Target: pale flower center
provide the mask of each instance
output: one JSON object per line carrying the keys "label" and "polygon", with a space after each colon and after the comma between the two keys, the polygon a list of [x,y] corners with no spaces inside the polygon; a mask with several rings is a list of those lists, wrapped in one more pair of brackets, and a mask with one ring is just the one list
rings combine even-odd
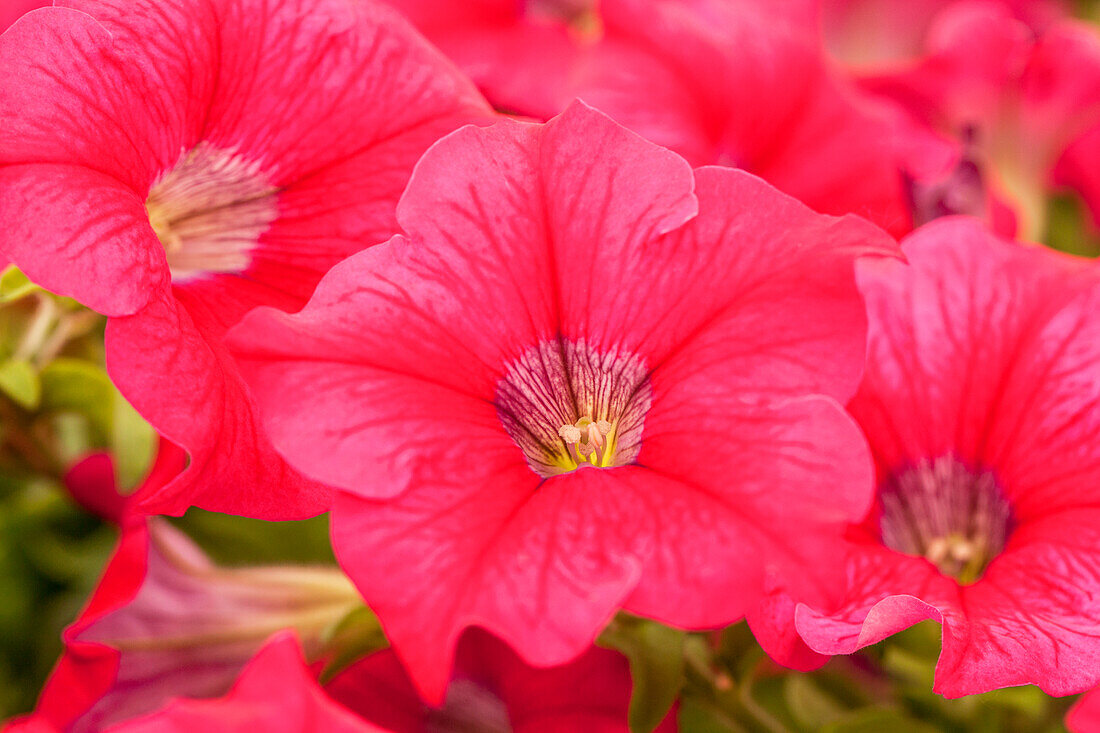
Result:
{"label": "pale flower center", "polygon": [[523,451],[529,466],[541,476],[548,477],[586,467],[608,468],[632,463],[640,451],[643,422],[651,404],[652,394],[645,363],[636,355],[618,351],[598,351],[584,342],[556,338],[532,348],[512,364],[498,386],[495,401],[499,416],[508,434]]}
{"label": "pale flower center", "polygon": [[923,557],[935,565],[940,571],[964,584],[972,583],[979,579],[991,561],[1004,550],[1012,525],[1011,507],[993,474],[987,471],[973,471],[952,455],[942,457],[896,472],[879,489],[881,539],[886,546],[903,553]]}
{"label": "pale flower center", "polygon": [[269,182],[258,165],[234,154],[201,143],[193,149],[183,154],[177,164],[152,186],[146,204],[150,224],[164,247],[173,281],[179,282],[210,274],[243,272],[251,265],[253,252],[261,236],[278,216],[278,189]]}

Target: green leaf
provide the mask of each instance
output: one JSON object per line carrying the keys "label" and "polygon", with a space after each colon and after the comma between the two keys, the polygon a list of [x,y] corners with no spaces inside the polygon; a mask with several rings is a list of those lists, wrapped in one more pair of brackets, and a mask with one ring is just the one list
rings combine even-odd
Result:
{"label": "green leaf", "polygon": [[684,654],[685,632],[653,622],[620,615],[603,633],[597,643],[602,646],[620,651],[629,659],[633,688],[628,717],[630,728],[634,733],[648,733],[656,728],[669,712],[685,683]]}
{"label": "green leaf", "polygon": [[320,676],[323,684],[353,662],[372,653],[388,647],[388,641],[377,618],[371,610],[365,606],[351,612],[338,624],[325,635],[323,657],[329,660]]}
{"label": "green leaf", "polygon": [[40,290],[24,273],[14,266],[10,266],[0,274],[0,303],[6,303],[18,300],[30,294]]}
{"label": "green leaf", "polygon": [[32,365],[26,361],[13,359],[0,363],[0,390],[18,404],[29,410],[35,410],[41,401],[42,387],[38,374]]}
{"label": "green leaf", "polygon": [[306,520],[274,522],[215,513],[192,508],[181,518],[171,521],[188,535],[219,565],[236,566],[255,564],[270,564],[293,563],[336,565],[329,538],[328,514]]}
{"label": "green leaf", "polygon": [[114,403],[117,393],[104,369],[90,362],[69,358],[59,358],[54,360],[42,370],[42,410],[48,412],[72,411],[87,416],[96,430],[95,441],[98,445],[108,446],[114,415]]}
{"label": "green leaf", "polygon": [[108,449],[113,456],[119,484],[123,489],[131,488],[138,484],[148,471],[156,452],[156,434],[152,429],[118,392],[103,368],[92,362],[60,356],[44,368],[41,375],[43,388],[42,409],[46,412],[72,412],[84,416],[91,424],[90,444]]}
{"label": "green leaf", "polygon": [[118,484],[124,490],[136,487],[148,473],[157,452],[157,436],[155,431],[125,399],[116,390],[114,394],[112,418],[110,432],[109,449],[113,457]]}
{"label": "green leaf", "polygon": [[831,723],[820,728],[821,733],[881,733],[886,730],[895,733],[941,733],[938,727],[914,719],[895,709],[883,708],[871,708],[862,710],[842,720]]}
{"label": "green leaf", "polygon": [[747,729],[739,723],[712,701],[694,696],[685,696],[681,701],[677,718],[678,729],[685,732],[698,733],[747,733]]}
{"label": "green leaf", "polygon": [[992,691],[977,697],[981,702],[989,705],[993,705],[1018,711],[1034,721],[1041,720],[1047,713],[1050,707],[1051,699],[1038,687],[1031,685],[1005,688]]}
{"label": "green leaf", "polygon": [[783,689],[786,706],[799,724],[813,730],[818,730],[822,725],[842,719],[847,711],[843,705],[816,685],[814,681],[809,675],[799,674],[792,674],[785,677]]}
{"label": "green leaf", "polygon": [[1095,258],[1100,252],[1100,243],[1090,221],[1091,217],[1080,197],[1072,194],[1060,194],[1049,198],[1047,211],[1048,227],[1044,240],[1051,248],[1077,255]]}

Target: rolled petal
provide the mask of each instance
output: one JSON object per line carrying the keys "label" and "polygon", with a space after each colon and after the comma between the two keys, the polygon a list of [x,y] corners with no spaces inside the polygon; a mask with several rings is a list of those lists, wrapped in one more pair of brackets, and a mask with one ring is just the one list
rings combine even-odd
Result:
{"label": "rolled petal", "polygon": [[168,438],[190,453],[190,464],[181,476],[169,483],[140,493],[140,506],[144,512],[180,515],[190,506],[197,505],[210,510],[272,519],[304,519],[329,509],[332,490],[300,475],[273,449],[255,418],[253,400],[233,361],[220,341],[205,338],[188,312],[175,299],[162,298],[134,317],[115,319],[108,324],[108,369],[115,383],[132,404]]}

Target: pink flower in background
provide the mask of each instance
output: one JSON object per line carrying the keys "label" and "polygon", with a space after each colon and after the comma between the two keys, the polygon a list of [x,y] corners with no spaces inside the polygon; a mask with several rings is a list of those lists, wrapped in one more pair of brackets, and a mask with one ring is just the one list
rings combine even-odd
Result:
{"label": "pink flower in background", "polygon": [[1071,709],[1067,715],[1065,723],[1070,733],[1092,733],[1100,729],[1100,693],[1094,690],[1085,694]]}
{"label": "pink flower in background", "polygon": [[310,654],[316,654],[320,632],[358,606],[358,596],[343,575],[334,568],[263,567],[228,569],[215,567],[193,543],[162,520],[148,521],[131,514],[124,522],[121,542],[86,610],[64,633],[66,650],[46,686],[39,703],[36,716],[63,731],[99,731],[110,724],[154,711],[174,696],[204,697],[224,694],[240,669],[270,634],[285,628],[297,628],[308,642]]}
{"label": "pink flower in background", "polygon": [[[631,693],[631,679],[626,659],[616,652],[592,647],[568,665],[549,668],[533,668],[522,661],[507,645],[484,632],[474,629],[464,634],[457,647],[454,670],[443,706],[435,708],[422,702],[395,654],[389,650],[371,655],[336,676],[325,688],[329,695],[369,721],[395,733],[421,733],[428,730],[451,731],[485,731],[519,733],[628,733],[627,714]],[[677,729],[672,714],[656,730],[660,733],[670,733]]]}
{"label": "pink flower in background", "polygon": [[781,3],[741,0],[602,0],[599,4],[565,0],[521,3],[501,1],[445,5],[462,8],[461,14],[434,0],[389,0],[404,11],[476,80],[494,104],[520,114],[547,120],[577,96],[648,139],[680,153],[695,165],[718,164],[747,169],[822,213],[858,213],[900,236],[912,228],[903,171],[920,180],[943,173],[954,153],[953,147],[909,121],[897,106],[864,93],[831,68],[821,46],[816,3],[811,0]]}
{"label": "pink flower in background", "polygon": [[345,261],[329,272],[306,309],[292,317],[268,308],[252,312],[230,336],[276,447],[305,474],[341,488],[332,513],[336,554],[378,616],[415,683],[431,703],[442,701],[455,643],[464,628],[476,624],[505,639],[533,666],[561,664],[581,653],[618,607],[674,625],[701,628],[734,622],[755,598],[765,573],[780,567],[799,577],[829,563],[817,550],[838,523],[864,515],[869,502],[872,469],[861,436],[838,405],[853,393],[864,359],[864,310],[854,285],[853,260],[862,255],[893,255],[896,244],[862,219],[822,217],[749,174],[719,167],[692,171],[684,160],[634,135],[580,103],[544,126],[502,121],[488,130],[466,128],[441,141],[421,160],[397,211],[405,236]]}
{"label": "pink flower in background", "polygon": [[952,5],[938,16],[928,32],[926,55],[913,63],[863,78],[863,87],[903,104],[916,116],[945,134],[968,137],[977,143],[978,164],[995,189],[1017,211],[1023,236],[1037,241],[1045,235],[1046,196],[1054,181],[1054,168],[1069,145],[1091,127],[1100,124],[1100,40],[1091,26],[1067,19],[1052,23],[1038,36],[1002,3],[994,0],[969,0]]}
{"label": "pink flower in background", "polygon": [[[574,95],[570,86],[573,69],[589,65],[588,51],[600,38],[599,20],[594,0],[404,0],[383,0],[404,14],[473,80],[492,103],[500,109],[545,120],[557,114]],[[645,54],[616,46],[606,58],[647,68]]]}
{"label": "pink flower in background", "polygon": [[283,632],[273,637],[244,668],[231,690],[224,697],[208,700],[176,699],[154,713],[110,728],[108,733],[192,733],[199,730],[211,733],[251,733],[257,731],[268,733],[387,733],[387,731],[363,720],[325,695],[308,668],[293,632]]}
{"label": "pink flower in background", "polygon": [[798,631],[811,649],[822,654],[850,653],[926,618],[943,622],[943,643],[934,690],[951,698],[1011,685],[1036,684],[1054,696],[1080,692],[1100,682],[1100,640],[1095,632],[1100,624],[1100,451],[1094,438],[1100,423],[1100,325],[1094,316],[1100,304],[1100,281],[1091,262],[1000,240],[972,220],[954,217],[926,226],[902,244],[908,263],[862,262],[859,281],[868,303],[870,326],[867,374],[849,408],[868,436],[878,469],[878,499],[866,521],[850,529],[846,584],[793,609]]}
{"label": "pink flower in background", "polygon": [[[925,51],[925,40],[936,15],[959,0],[821,0],[824,33],[827,47],[833,56],[857,73],[879,73],[892,66],[916,60]],[[1070,14],[1071,3],[1064,0],[992,0],[1009,14],[1039,33],[1053,22]]]}
{"label": "pink flower in background", "polygon": [[166,4],[142,0],[66,0],[73,7],[39,11],[0,37],[0,117],[0,250],[40,284],[111,316],[107,337],[107,368],[124,394],[161,433],[190,452],[191,465],[179,479],[144,499],[144,511],[181,514],[188,506],[268,518],[302,518],[327,509],[332,492],[296,473],[274,452],[255,420],[253,402],[221,340],[225,331],[255,304],[294,310],[303,304],[321,275],[342,257],[389,237],[396,229],[394,206],[418,157],[439,136],[467,122],[487,119],[488,110],[472,86],[393,12],[364,0],[195,0]]}

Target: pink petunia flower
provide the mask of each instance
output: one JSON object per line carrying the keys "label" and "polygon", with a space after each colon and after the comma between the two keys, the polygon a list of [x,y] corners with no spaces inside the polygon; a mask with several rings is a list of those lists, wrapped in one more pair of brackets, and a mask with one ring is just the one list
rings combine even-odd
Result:
{"label": "pink petunia flower", "polygon": [[1067,714],[1065,723],[1070,733],[1095,733],[1100,730],[1100,692],[1094,690],[1084,694]]}
{"label": "pink petunia flower", "polygon": [[112,317],[107,330],[108,369],[124,394],[161,433],[191,453],[189,471],[144,501],[145,511],[179,514],[189,506],[272,519],[306,517],[327,509],[332,492],[289,468],[270,446],[253,414],[253,402],[221,340],[226,329],[255,304],[296,310],[331,264],[396,232],[394,206],[419,155],[440,136],[489,112],[469,82],[390,10],[366,0],[188,0],[166,4],[149,0],[62,0],[69,8],[44,9],[25,17],[0,38],[0,117],[0,250],[36,281]]}
{"label": "pink petunia flower", "polygon": [[1016,211],[1024,237],[1038,242],[1045,234],[1046,196],[1054,181],[1055,166],[1069,145],[1089,128],[1100,123],[1100,40],[1091,26],[1068,19],[1053,22],[1038,36],[1002,3],[994,0],[968,0],[954,4],[937,16],[928,33],[926,55],[912,63],[864,77],[863,87],[904,104],[912,113],[943,133],[974,140],[978,164],[995,189]]}
{"label": "pink petunia flower", "polygon": [[[771,622],[786,627],[793,613],[797,630],[810,649],[821,654],[850,653],[924,619],[943,623],[942,648],[933,689],[951,698],[1011,685],[1036,684],[1054,696],[1080,692],[1100,682],[1100,515],[1096,495],[1100,479],[1100,451],[1094,438],[1100,422],[1100,325],[1093,316],[1100,302],[1100,279],[1091,262],[998,239],[973,220],[952,217],[926,226],[902,244],[909,266],[884,262],[861,263],[859,282],[867,300],[870,320],[867,374],[849,409],[865,430],[878,466],[877,502],[864,522],[850,528],[846,585],[824,590],[812,603],[786,604],[787,616]],[[810,666],[804,655],[794,666]]]}
{"label": "pink petunia flower", "polygon": [[[455,668],[442,707],[430,707],[420,699],[396,655],[389,650],[370,655],[336,676],[325,686],[328,694],[367,720],[395,733],[471,730],[516,733],[627,733],[628,706],[632,692],[628,661],[617,652],[592,647],[568,665],[542,669],[528,666],[506,644],[475,628],[464,634],[456,650]],[[672,714],[655,729],[659,733],[670,733],[677,728]]]}
{"label": "pink petunia flower", "polygon": [[277,448],[305,474],[342,488],[333,508],[333,539],[338,558],[374,609],[415,683],[431,702],[441,701],[455,644],[464,627],[480,625],[508,642],[536,667],[564,663],[583,651],[618,607],[684,627],[713,627],[738,619],[755,596],[766,568],[782,566],[799,575],[825,562],[816,545],[834,531],[830,523],[862,515],[869,499],[871,468],[862,439],[838,404],[853,392],[863,363],[865,323],[852,272],[855,257],[896,253],[894,241],[862,219],[822,217],[749,174],[724,168],[697,169],[578,103],[544,126],[506,121],[485,130],[466,128],[437,143],[422,159],[397,209],[404,235],[336,266],[300,315],[254,310],[232,334],[233,345]]}
{"label": "pink petunia flower", "polygon": [[250,733],[257,730],[266,733],[389,733],[362,719],[327,696],[309,670],[297,640],[292,632],[282,632],[272,637],[245,667],[230,691],[219,699],[176,699],[154,713],[109,728],[107,733],[191,733],[202,730],[211,733]]}
{"label": "pink petunia flower", "polygon": [[160,519],[148,520],[131,514],[124,521],[121,542],[90,602],[79,618],[64,631],[65,652],[43,690],[35,717],[70,733],[97,731],[116,722],[156,710],[173,696],[203,697],[223,694],[246,662],[270,634],[285,628],[297,628],[315,655],[320,633],[359,605],[357,593],[336,568],[263,567],[231,569],[216,567],[191,541]]}
{"label": "pink petunia flower", "polygon": [[[902,173],[920,180],[943,172],[955,149],[911,122],[898,106],[863,92],[829,64],[821,44],[816,1],[776,2],[757,0],[602,0],[598,3],[558,0],[519,3],[502,0],[455,4],[429,0],[387,0],[402,9],[477,81],[492,102],[507,110],[546,120],[577,96],[648,139],[678,152],[695,165],[721,164],[749,170],[822,213],[858,213],[900,236],[913,226]],[[444,9],[443,5],[462,7],[462,13]]]}

